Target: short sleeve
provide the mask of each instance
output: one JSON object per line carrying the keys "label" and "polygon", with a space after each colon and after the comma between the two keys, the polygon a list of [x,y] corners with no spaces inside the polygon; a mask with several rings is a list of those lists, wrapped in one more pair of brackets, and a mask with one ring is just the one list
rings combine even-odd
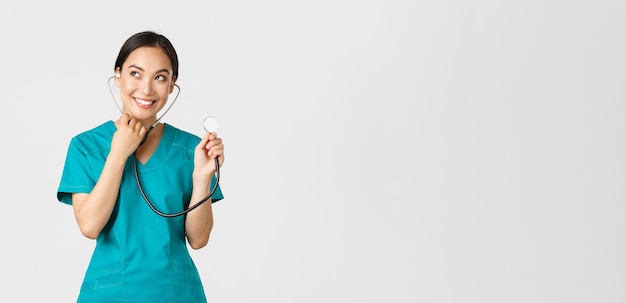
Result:
{"label": "short sleeve", "polygon": [[[223,195],[220,187],[219,184],[218,185],[211,197],[211,202],[214,203],[219,201],[223,199],[224,197]],[[217,181],[217,178],[214,176],[211,181],[211,187],[209,188],[213,189],[214,186]]]}
{"label": "short sleeve", "polygon": [[97,179],[93,175],[93,170],[90,164],[89,156],[85,149],[77,138],[73,138],[69,145],[63,170],[57,193],[57,200],[71,206],[72,202],[72,193],[89,193],[95,185]]}

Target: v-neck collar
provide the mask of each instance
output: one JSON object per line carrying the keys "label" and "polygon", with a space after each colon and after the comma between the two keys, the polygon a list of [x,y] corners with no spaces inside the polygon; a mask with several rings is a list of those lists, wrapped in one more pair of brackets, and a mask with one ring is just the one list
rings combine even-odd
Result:
{"label": "v-neck collar", "polygon": [[[167,123],[163,123],[163,133],[160,140],[152,154],[144,164],[137,160],[137,167],[144,169],[152,169],[157,167],[161,165],[164,161],[168,153],[173,142],[173,134],[171,126]],[[117,129],[113,121],[110,122],[112,133],[114,133]]]}
{"label": "v-neck collar", "polygon": [[138,162],[138,166],[142,167],[145,169],[151,169],[160,166],[164,161],[166,157],[173,140],[171,129],[169,125],[163,122],[163,133],[160,140],[157,145],[154,151],[145,163]]}

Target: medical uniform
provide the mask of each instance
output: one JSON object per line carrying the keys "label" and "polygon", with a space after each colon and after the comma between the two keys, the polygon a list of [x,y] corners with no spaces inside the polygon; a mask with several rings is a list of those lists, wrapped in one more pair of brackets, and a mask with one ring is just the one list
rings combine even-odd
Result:
{"label": "medical uniform", "polygon": [[[135,179],[133,165],[134,156],[130,156],[126,163],[116,204],[109,221],[100,233],[80,290],[78,302],[152,302],[206,302],[204,290],[196,267],[189,254],[185,237],[184,216],[165,218],[153,212],[142,197]],[[165,123],[162,138],[153,154],[145,164],[137,163],[141,183],[147,196],[157,209],[167,213],[181,212],[189,204],[192,190],[192,178],[194,149],[200,141],[199,137]],[[57,195],[59,201],[72,205],[72,193],[89,193],[96,184],[104,165],[116,127],[111,120],[72,138],[70,143]],[[224,198],[219,186],[211,198],[213,203]]]}

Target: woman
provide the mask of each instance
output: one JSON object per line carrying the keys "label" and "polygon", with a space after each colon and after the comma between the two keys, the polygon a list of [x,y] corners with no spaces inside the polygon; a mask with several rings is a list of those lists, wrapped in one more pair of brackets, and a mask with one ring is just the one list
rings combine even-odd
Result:
{"label": "woman", "polygon": [[97,242],[81,287],[77,302],[207,302],[197,269],[189,254],[187,242],[192,249],[199,249],[207,245],[213,225],[212,203],[223,198],[220,188],[216,189],[210,200],[184,215],[168,218],[156,214],[146,202],[138,186],[134,171],[135,164],[145,193],[154,206],[162,212],[176,213],[205,198],[215,183],[216,157],[220,167],[224,161],[223,141],[213,132],[201,138],[157,120],[157,113],[165,106],[178,78],[178,61],[175,49],[167,38],[157,33],[147,31],[138,33],[128,38],[121,48],[114,67],[114,83],[119,88],[123,114],[115,122],[109,121],[73,137],[70,143],[57,195],[59,201],[72,205],[77,223],[83,235]]}

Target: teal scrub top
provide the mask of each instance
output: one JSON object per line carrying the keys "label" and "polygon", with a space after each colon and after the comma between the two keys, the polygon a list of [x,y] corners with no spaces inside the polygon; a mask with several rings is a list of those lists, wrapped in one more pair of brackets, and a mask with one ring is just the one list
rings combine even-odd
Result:
{"label": "teal scrub top", "polygon": [[[184,216],[165,218],[153,212],[141,195],[136,182],[133,169],[134,157],[130,156],[126,163],[116,204],[108,222],[99,235],[76,302],[207,302],[200,276],[187,248],[184,225]],[[141,183],[147,196],[157,209],[167,213],[177,213],[198,201],[190,201],[192,189],[192,178],[194,149],[201,139],[197,136],[183,131],[165,123],[162,139],[146,164],[136,163]],[[89,193],[96,184],[110,149],[111,140],[116,128],[112,121],[108,121],[72,138],[70,143],[57,195],[58,201],[71,205],[73,193]],[[211,199],[213,203],[224,198],[219,185]],[[211,188],[216,180],[214,176]]]}

